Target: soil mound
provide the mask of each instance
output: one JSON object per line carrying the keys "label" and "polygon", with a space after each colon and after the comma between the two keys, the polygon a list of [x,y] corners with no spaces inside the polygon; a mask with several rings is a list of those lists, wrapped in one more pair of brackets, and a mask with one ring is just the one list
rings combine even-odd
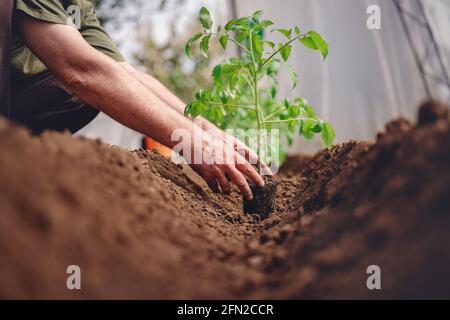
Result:
{"label": "soil mound", "polygon": [[[278,183],[275,213],[265,220],[242,213],[242,199],[235,189],[229,196],[212,193],[189,171],[154,152],[139,151],[131,152],[96,141],[48,131],[40,136],[31,136],[28,131],[0,119],[0,250],[0,298],[185,298],[387,298],[450,297],[450,254],[446,245],[450,242],[450,168],[450,123],[447,110],[430,102],[421,108],[417,127],[402,119],[389,123],[374,143],[352,141],[321,152],[314,156],[284,167],[276,178]],[[82,273],[82,290],[69,291],[66,287],[68,265],[79,265]],[[382,273],[382,290],[369,291],[366,286],[369,265],[379,265]]]}

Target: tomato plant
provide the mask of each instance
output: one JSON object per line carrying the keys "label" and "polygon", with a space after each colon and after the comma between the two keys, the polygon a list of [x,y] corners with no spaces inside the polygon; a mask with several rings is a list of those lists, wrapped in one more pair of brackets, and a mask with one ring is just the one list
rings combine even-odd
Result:
{"label": "tomato plant", "polygon": [[[195,34],[187,43],[185,47],[185,53],[189,57],[194,43],[199,43],[200,50],[204,57],[208,57],[209,45],[212,38],[217,39],[223,49],[232,44],[241,50],[241,56],[228,58],[216,66],[212,72],[213,84],[211,88],[198,91],[193,101],[188,104],[185,109],[185,115],[189,115],[194,118],[201,115],[214,122],[223,128],[257,129],[257,153],[262,161],[261,152],[264,143],[262,135],[263,129],[269,129],[276,128],[280,130],[281,136],[287,138],[288,144],[292,143],[293,134],[297,132],[308,140],[313,138],[314,134],[320,134],[324,143],[328,148],[332,145],[335,135],[332,126],[319,118],[311,105],[304,98],[286,99],[277,100],[278,84],[277,79],[281,63],[285,65],[292,80],[294,89],[296,87],[298,76],[288,62],[295,43],[299,43],[310,49],[320,52],[325,61],[328,54],[328,44],[319,33],[312,31],[304,33],[296,26],[291,29],[275,28],[273,22],[262,17],[263,11],[257,11],[250,16],[230,20],[225,25],[213,29],[213,22],[207,8],[202,7],[199,14],[199,19],[203,30]],[[286,41],[277,43],[265,40],[267,30],[280,33]],[[263,81],[266,85],[262,86]]]}

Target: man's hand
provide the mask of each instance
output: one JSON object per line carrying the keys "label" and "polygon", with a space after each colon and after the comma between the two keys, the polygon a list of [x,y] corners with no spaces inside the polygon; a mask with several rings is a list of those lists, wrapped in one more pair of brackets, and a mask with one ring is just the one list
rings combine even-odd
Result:
{"label": "man's hand", "polygon": [[[241,141],[235,137],[229,134],[208,122],[202,126],[202,127],[210,133],[216,138],[226,143],[245,159],[252,164],[256,165],[258,162],[258,158],[257,154]],[[271,176],[274,174],[269,167],[263,162],[261,162],[261,174]]]}
{"label": "man's hand", "polygon": [[202,163],[190,165],[196,172],[203,177],[213,191],[219,192],[219,187],[225,194],[229,194],[231,190],[230,181],[234,182],[247,200],[252,200],[253,196],[250,188],[246,179],[247,177],[260,187],[264,187],[264,180],[251,164],[229,144],[226,144],[221,137],[217,138],[204,131],[203,133],[202,142],[199,146],[194,144],[192,148],[192,154],[196,153],[201,155]]}

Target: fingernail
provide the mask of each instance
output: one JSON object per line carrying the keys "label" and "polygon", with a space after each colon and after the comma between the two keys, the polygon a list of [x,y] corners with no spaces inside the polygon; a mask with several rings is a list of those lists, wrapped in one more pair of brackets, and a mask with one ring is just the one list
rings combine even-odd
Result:
{"label": "fingernail", "polygon": [[253,195],[251,194],[247,194],[246,198],[247,198],[248,201],[252,201],[253,199]]}
{"label": "fingernail", "polygon": [[261,187],[264,187],[265,185],[265,183],[263,179],[261,179],[258,184],[260,188]]}

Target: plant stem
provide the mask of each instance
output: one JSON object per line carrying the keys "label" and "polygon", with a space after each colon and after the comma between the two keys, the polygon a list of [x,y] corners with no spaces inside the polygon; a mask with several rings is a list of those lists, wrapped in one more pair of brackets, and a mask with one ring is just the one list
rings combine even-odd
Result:
{"label": "plant stem", "polygon": [[263,118],[260,107],[259,102],[259,94],[258,85],[257,72],[258,70],[253,49],[253,43],[252,30],[250,30],[249,35],[249,42],[250,52],[253,63],[253,77],[254,89],[255,109],[257,116],[257,154],[258,158],[257,167],[258,173],[261,173],[261,136],[264,123],[262,122]]}
{"label": "plant stem", "polygon": [[265,123],[266,121],[267,120],[269,119],[280,112],[284,110],[284,108],[279,108],[264,118]]}
{"label": "plant stem", "polygon": [[281,123],[293,121],[299,121],[303,120],[306,121],[310,120],[311,121],[320,122],[320,120],[312,118],[300,117],[298,118],[294,118],[279,120],[275,120],[263,121],[263,123]]}
{"label": "plant stem", "polygon": [[304,36],[305,35],[301,34],[293,38],[282,46],[272,53],[260,66],[257,70],[256,72],[257,72],[266,64],[278,53],[285,47],[294,41]]}
{"label": "plant stem", "polygon": [[243,45],[237,41],[230,37],[226,34],[220,34],[211,32],[208,34],[220,37],[224,36],[225,37],[229,40],[231,41],[242,48],[245,51],[250,54],[251,53],[248,48]]}
{"label": "plant stem", "polygon": [[249,109],[255,111],[256,109],[256,108],[250,105],[231,104],[226,104],[209,101],[207,104],[212,105],[227,107],[238,108],[242,108]]}
{"label": "plant stem", "polygon": [[255,81],[256,85],[254,86],[255,98],[255,105],[257,116],[258,131],[257,134],[257,152],[258,158],[257,167],[258,173],[261,173],[261,139],[262,131],[264,123],[263,124],[261,112],[259,104],[259,94],[257,82],[256,78],[256,74],[255,76]]}

